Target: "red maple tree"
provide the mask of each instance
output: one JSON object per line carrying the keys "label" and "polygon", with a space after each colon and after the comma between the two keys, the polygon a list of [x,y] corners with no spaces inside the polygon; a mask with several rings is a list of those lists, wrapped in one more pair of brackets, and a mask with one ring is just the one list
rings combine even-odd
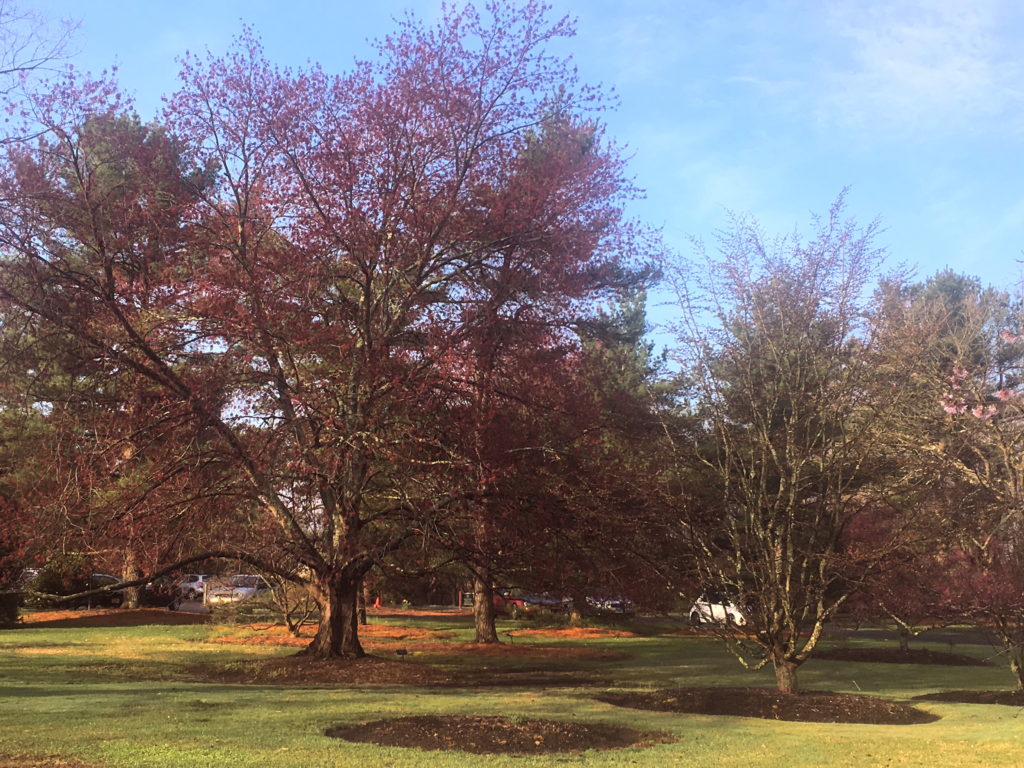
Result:
{"label": "red maple tree", "polygon": [[620,207],[632,192],[617,154],[593,119],[601,95],[577,86],[569,63],[547,53],[548,42],[572,33],[568,21],[547,22],[543,6],[532,2],[515,9],[493,2],[485,13],[447,11],[435,27],[408,18],[380,45],[379,59],[334,77],[313,66],[295,72],[270,65],[249,33],[225,57],[188,58],[159,127],[138,125],[110,84],[67,81],[29,105],[45,131],[38,143],[14,146],[0,169],[3,310],[29,319],[38,333],[73,339],[77,366],[115,381],[146,382],[159,413],[188,425],[194,439],[172,441],[197,461],[225,461],[252,502],[244,517],[271,520],[280,547],[322,609],[319,631],[307,652],[315,656],[360,655],[355,598],[365,573],[467,499],[465,487],[449,488],[448,479],[465,458],[437,427],[463,374],[461,349],[496,315],[510,327],[546,324],[550,338],[572,343],[564,330],[621,274],[622,254],[638,250]]}

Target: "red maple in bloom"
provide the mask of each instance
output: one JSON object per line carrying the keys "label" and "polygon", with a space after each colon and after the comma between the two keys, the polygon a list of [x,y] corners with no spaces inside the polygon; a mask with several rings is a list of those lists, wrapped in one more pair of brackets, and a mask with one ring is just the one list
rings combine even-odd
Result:
{"label": "red maple in bloom", "polygon": [[508,327],[546,326],[550,340],[572,343],[563,332],[621,272],[620,254],[635,252],[634,236],[621,219],[621,204],[631,193],[618,158],[592,117],[600,95],[576,86],[570,65],[546,53],[547,42],[572,33],[568,22],[547,23],[542,5],[530,2],[516,9],[492,2],[484,20],[472,9],[446,13],[436,28],[408,19],[380,45],[380,59],[336,78],[313,66],[300,71],[279,70],[264,60],[256,41],[247,33],[226,57],[186,60],[181,90],[170,98],[160,127],[143,129],[126,117],[122,100],[110,85],[68,82],[32,105],[45,130],[38,143],[15,146],[0,170],[3,311],[29,318],[39,333],[66,336],[78,367],[133,391],[145,386],[156,398],[145,407],[181,424],[167,439],[195,461],[227,466],[251,503],[242,516],[271,522],[277,541],[322,609],[320,628],[308,651],[316,656],[361,655],[355,612],[357,588],[368,569],[399,551],[409,537],[462,504],[467,493],[446,494],[447,480],[464,459],[438,426],[464,373],[464,346],[498,315]]}

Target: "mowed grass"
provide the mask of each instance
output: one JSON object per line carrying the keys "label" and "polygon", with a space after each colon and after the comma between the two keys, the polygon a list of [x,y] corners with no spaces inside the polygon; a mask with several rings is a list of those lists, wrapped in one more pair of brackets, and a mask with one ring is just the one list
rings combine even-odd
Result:
{"label": "mowed grass", "polygon": [[[723,766],[796,767],[845,766],[1024,766],[1024,710],[1012,707],[920,702],[943,719],[927,725],[893,726],[817,724],[648,712],[620,708],[593,700],[595,688],[558,678],[557,688],[309,688],[191,683],[186,671],[196,664],[231,663],[295,652],[290,648],[214,644],[206,640],[226,631],[216,626],[148,626],[125,628],[22,628],[0,632],[0,756],[15,754],[54,756],[104,766],[180,768],[217,766],[462,768],[470,766]],[[501,715],[617,724],[674,735],[676,743],[611,751],[529,757],[424,751],[345,742],[322,735],[331,726],[413,714]],[[608,650],[617,655],[611,660],[497,658],[440,652],[412,658],[402,663],[435,663],[461,670],[579,670],[581,677],[599,677],[619,689],[679,686],[772,686],[771,673],[745,673],[714,639],[689,636],[646,636],[562,641],[540,637],[513,637],[515,643],[565,644]],[[976,668],[810,661],[801,671],[801,684],[807,688],[869,694],[901,700],[941,689],[1012,689],[1012,677],[1004,667]],[[386,622],[448,631],[456,643],[469,639],[468,622],[457,618],[400,617]],[[958,645],[955,652],[987,657],[994,653],[989,646]],[[855,639],[842,642],[853,645],[880,641]]]}

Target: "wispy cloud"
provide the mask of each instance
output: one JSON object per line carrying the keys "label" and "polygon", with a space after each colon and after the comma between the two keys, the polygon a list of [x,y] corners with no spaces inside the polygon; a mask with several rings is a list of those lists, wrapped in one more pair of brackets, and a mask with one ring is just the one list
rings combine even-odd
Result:
{"label": "wispy cloud", "polygon": [[988,133],[992,129],[1017,133],[1024,131],[1024,94],[1021,89],[1024,60],[1019,44],[1023,15],[1016,0],[900,0],[893,2],[856,2],[833,0],[824,19],[826,31],[837,38],[837,53],[822,76],[823,91],[818,107],[822,122],[900,134],[947,131]]}

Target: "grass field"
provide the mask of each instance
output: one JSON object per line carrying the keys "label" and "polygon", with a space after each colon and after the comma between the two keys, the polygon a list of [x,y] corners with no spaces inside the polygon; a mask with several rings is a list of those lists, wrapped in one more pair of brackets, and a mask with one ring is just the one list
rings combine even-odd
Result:
{"label": "grass field", "polygon": [[[294,648],[208,642],[228,630],[217,626],[61,627],[0,629],[0,767],[31,765],[32,756],[103,766],[182,768],[389,766],[415,768],[534,766],[784,766],[791,768],[830,766],[973,766],[1017,768],[1024,764],[1024,710],[1016,707],[920,702],[920,706],[942,716],[936,723],[907,726],[836,725],[648,712],[615,707],[592,699],[597,690],[686,686],[771,686],[771,673],[745,673],[713,639],[681,635],[579,638],[515,637],[514,643],[580,646],[612,652],[606,658],[494,657],[445,652],[444,646],[413,655],[408,664],[433,663],[452,669],[558,672],[570,669],[581,678],[598,677],[602,686],[574,685],[570,677],[553,687],[408,688],[296,687],[200,683],[189,678],[188,670],[198,664],[238,662],[294,652]],[[327,727],[410,714],[508,715],[613,724],[670,734],[678,741],[651,747],[525,757],[425,751],[345,742],[322,735]],[[1011,676],[1003,666],[980,668],[811,661],[800,671],[802,687],[903,699],[941,689],[1011,689]],[[443,632],[454,650],[471,635],[467,619],[455,616],[390,618],[379,622]],[[987,657],[994,653],[990,646],[956,645],[955,652]],[[880,641],[856,638],[844,644],[872,644]],[[376,649],[387,654],[387,640]]]}

